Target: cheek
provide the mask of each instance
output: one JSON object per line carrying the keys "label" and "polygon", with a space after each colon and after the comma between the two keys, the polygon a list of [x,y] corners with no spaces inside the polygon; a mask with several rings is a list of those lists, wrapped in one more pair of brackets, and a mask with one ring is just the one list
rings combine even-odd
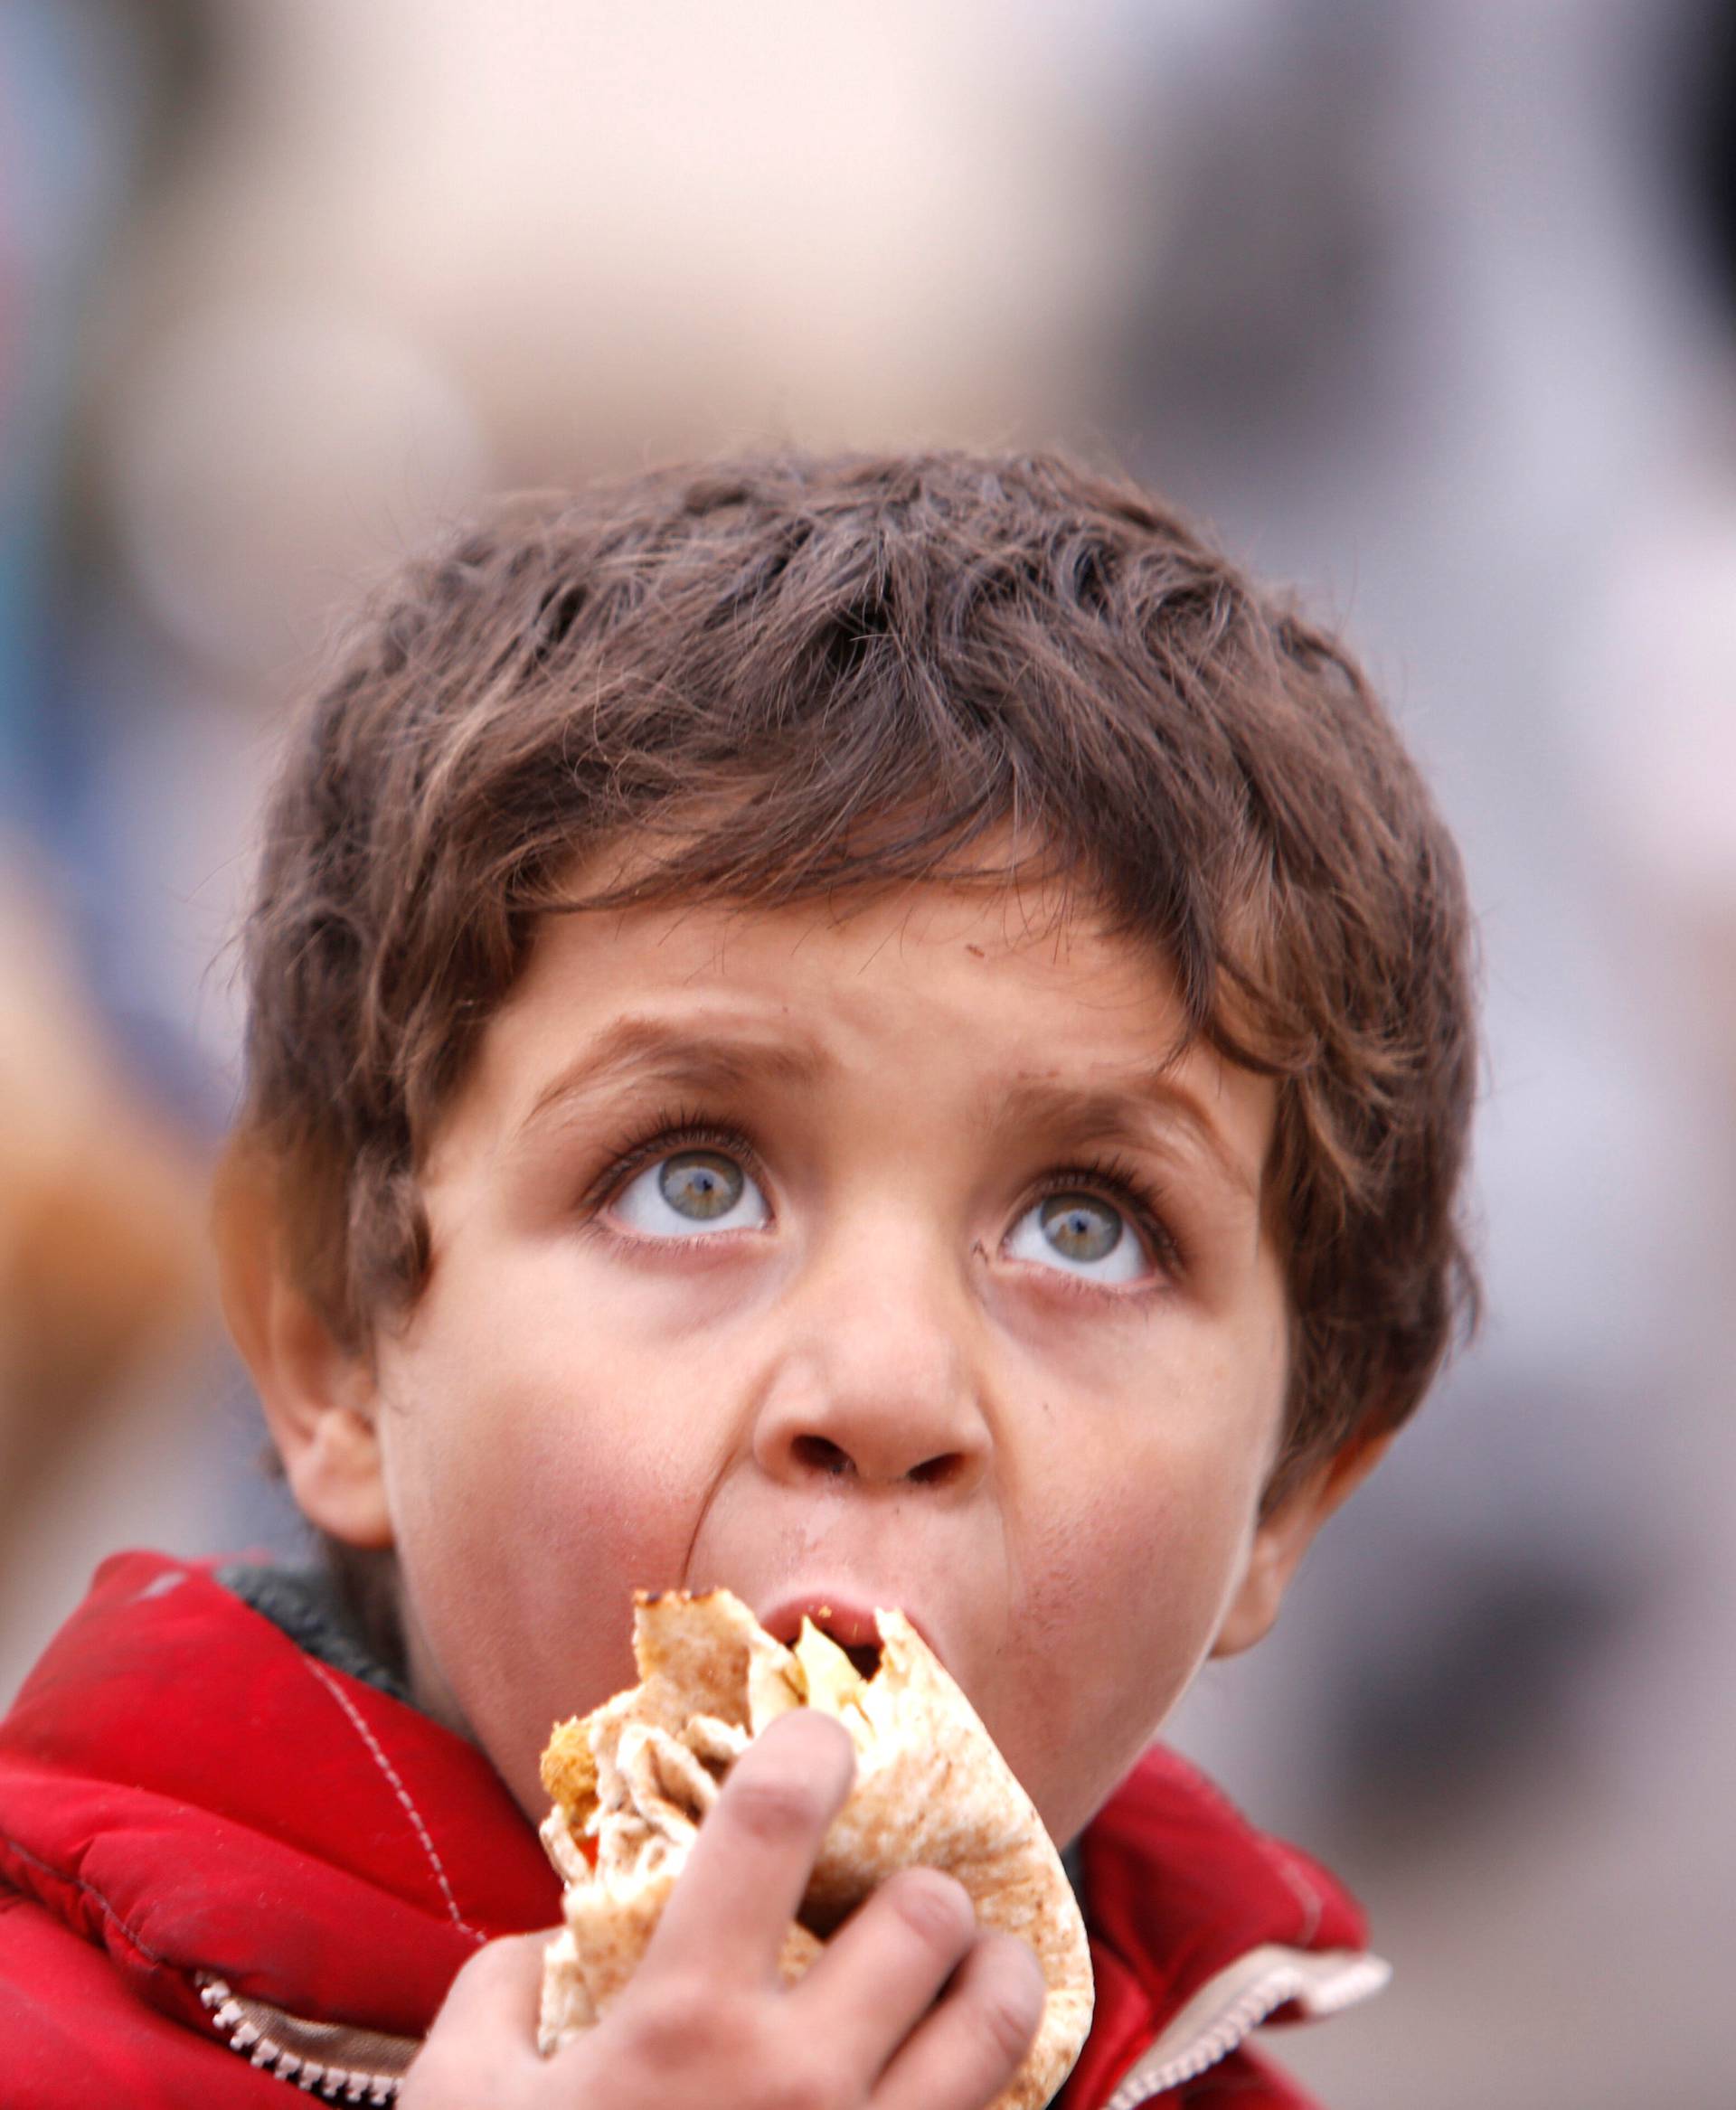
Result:
{"label": "cheek", "polygon": [[486,1270],[455,1266],[393,1392],[403,1417],[421,1423],[406,1447],[426,1502],[474,1513],[472,1528],[508,1506],[518,1518],[517,1544],[540,1552],[549,1534],[602,1542],[612,1525],[659,1506],[678,1483],[683,1461],[666,1367],[646,1354],[636,1329],[599,1323],[594,1314],[611,1310],[608,1302],[576,1294],[567,1268],[522,1266]]}
{"label": "cheek", "polygon": [[1276,1332],[1264,1328],[1245,1345],[1182,1342],[1160,1371],[1120,1368],[1110,1373],[1097,1398],[1080,1398],[1058,1425],[1090,1436],[1061,1446],[1046,1444],[1042,1498],[1029,1505],[1038,1527],[1023,1567],[1029,1594],[1029,1614],[1050,1661],[1062,1641],[1118,1674],[1146,1662],[1167,1690],[1134,1679],[1132,1706],[1166,1709],[1209,1646],[1251,1546],[1260,1487],[1281,1401],[1282,1356]]}
{"label": "cheek", "polygon": [[1180,1697],[1211,1646],[1251,1540],[1251,1517],[1238,1500],[1217,1491],[1170,1491],[1133,1473],[1123,1485],[1087,1499],[1063,1521],[1049,1521],[1025,1567],[1027,1584],[1019,1615],[1026,1644],[1018,1652],[1024,1664],[1043,1669],[1013,1717],[1024,1721],[1031,1777],[1064,1779],[1075,1786],[1080,1751],[1090,1751],[1100,1779],[1075,1813],[1079,1822],[1135,1760]]}
{"label": "cheek", "polygon": [[488,1331],[462,1337],[432,1326],[394,1375],[386,1446],[389,1497],[405,1578],[439,1666],[473,1720],[512,1679],[589,1686],[596,1672],[574,1658],[580,1630],[611,1665],[604,1689],[561,1698],[561,1712],[595,1703],[623,1680],[632,1589],[674,1580],[684,1558],[706,1466],[703,1448],[600,1343],[583,1356],[570,1352],[571,1336]]}

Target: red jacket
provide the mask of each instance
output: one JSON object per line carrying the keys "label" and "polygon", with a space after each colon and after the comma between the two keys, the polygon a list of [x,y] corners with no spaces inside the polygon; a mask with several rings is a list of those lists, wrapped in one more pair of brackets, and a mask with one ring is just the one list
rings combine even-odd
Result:
{"label": "red jacket", "polygon": [[[137,1552],[109,1559],[0,1725],[0,2099],[9,2110],[67,2110],[103,2102],[138,2110],[288,2110],[287,2079],[338,2100],[386,2102],[458,1966],[486,1938],[555,1924],[559,1890],[535,1835],[480,1753],[412,1710],[318,1662],[197,1567]],[[1357,1908],[1317,1865],[1252,1831],[1199,1776],[1171,1755],[1152,1753],[1084,1834],[1081,1860],[1098,1990],[1094,2029],[1062,2100],[1068,2110],[1186,2105],[1195,2110],[1307,2110],[1303,2098],[1241,2044],[1253,2024],[1276,2011],[1324,2012],[1379,1986],[1385,1968],[1363,1954]]]}

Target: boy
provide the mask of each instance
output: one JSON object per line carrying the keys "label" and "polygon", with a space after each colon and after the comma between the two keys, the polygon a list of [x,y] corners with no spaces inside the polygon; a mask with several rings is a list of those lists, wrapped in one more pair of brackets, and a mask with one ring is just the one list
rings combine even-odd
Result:
{"label": "boy", "polygon": [[629,1682],[632,1589],[729,1586],[782,1638],[815,1609],[848,1642],[880,1604],[903,1606],[959,1681],[1067,1852],[1093,1937],[1098,2011],[1065,2104],[1297,2104],[1242,2039],[1270,2011],[1325,2011],[1378,1984],[1354,1907],[1313,1863],[1254,1833],[1150,1738],[1203,1659],[1260,1638],[1309,1540],[1423,1394],[1474,1295],[1454,1215],[1474,1080],[1467,917],[1453,847],[1354,666],[1143,497],[1056,461],[941,457],[741,462],[517,508],[400,583],[300,730],[272,803],[250,935],[247,1097],[219,1193],[226,1302],[299,1506],[325,1538],[332,1582],[127,1557],[53,1645],[0,1738],[0,1951],[13,1991],[0,2039],[11,2103],[279,2104],[284,2083],[425,2110],[468,2105],[852,2104],[961,2110],[992,2101],[1022,2057],[1042,1995],[1028,1952],[978,1931],[956,1885],[920,1870],[885,1885],[788,1992],[770,1964],[850,1766],[835,1725],[798,1711],[736,1766],[629,1992],[590,2035],[545,2063],[533,2049],[538,1955],[558,1899],[533,1834],[548,1728]]}

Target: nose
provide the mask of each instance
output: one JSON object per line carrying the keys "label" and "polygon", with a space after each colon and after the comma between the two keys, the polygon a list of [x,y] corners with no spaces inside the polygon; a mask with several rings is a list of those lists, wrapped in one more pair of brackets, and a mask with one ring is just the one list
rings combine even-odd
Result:
{"label": "nose", "polygon": [[834,1479],[884,1487],[917,1485],[963,1493],[982,1480],[993,1454],[991,1426],[975,1342],[975,1309],[967,1286],[955,1271],[912,1249],[895,1255],[870,1232],[838,1248],[790,1297],[779,1345],[763,1384],[753,1428],[753,1452],[762,1469],[785,1483]]}

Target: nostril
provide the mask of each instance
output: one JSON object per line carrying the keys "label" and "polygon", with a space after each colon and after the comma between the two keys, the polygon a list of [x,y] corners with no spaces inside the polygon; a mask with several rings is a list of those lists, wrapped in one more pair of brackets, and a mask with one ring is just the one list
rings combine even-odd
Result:
{"label": "nostril", "polygon": [[958,1453],[936,1455],[911,1468],[908,1475],[910,1480],[920,1484],[943,1484],[954,1478],[962,1462]]}
{"label": "nostril", "polygon": [[[830,1439],[811,1432],[794,1436],[789,1454],[797,1465],[807,1472],[835,1478],[856,1477],[862,1469],[852,1452]],[[901,1472],[888,1459],[883,1474],[874,1463],[867,1475],[870,1480],[939,1486],[952,1484],[965,1468],[966,1457],[957,1451],[935,1455]]]}
{"label": "nostril", "polygon": [[832,1476],[842,1476],[853,1469],[849,1456],[840,1446],[827,1439],[817,1436],[805,1435],[796,1438],[792,1448],[797,1462],[803,1465]]}

